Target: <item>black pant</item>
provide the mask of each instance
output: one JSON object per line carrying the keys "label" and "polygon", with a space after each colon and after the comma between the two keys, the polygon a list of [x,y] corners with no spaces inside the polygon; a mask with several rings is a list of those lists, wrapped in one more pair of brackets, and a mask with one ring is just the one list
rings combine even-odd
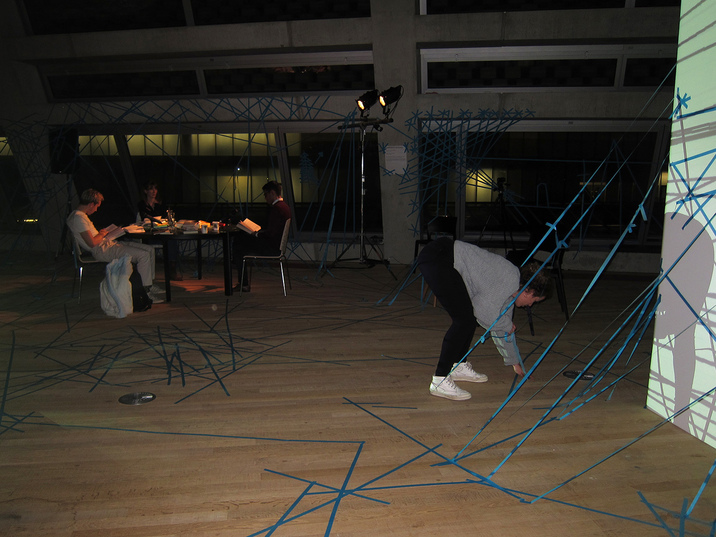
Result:
{"label": "black pant", "polygon": [[[272,244],[264,238],[260,238],[255,235],[241,232],[236,234],[232,247],[232,252],[234,263],[237,267],[239,272],[239,279],[241,276],[241,269],[244,255],[267,255],[265,256],[278,255],[281,249]],[[247,285],[247,276],[245,273],[244,278],[243,285]]]}
{"label": "black pant", "polygon": [[454,241],[449,238],[441,238],[427,244],[419,255],[417,264],[425,281],[452,319],[452,323],[444,337],[435,376],[446,376],[452,368],[453,364],[459,362],[470,349],[477,324],[473,311],[473,307],[462,277],[454,268]]}

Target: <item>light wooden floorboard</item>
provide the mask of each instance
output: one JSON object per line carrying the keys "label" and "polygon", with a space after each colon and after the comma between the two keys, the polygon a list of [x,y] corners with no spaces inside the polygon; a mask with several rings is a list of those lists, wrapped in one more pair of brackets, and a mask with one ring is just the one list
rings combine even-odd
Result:
{"label": "light wooden floorboard", "polygon": [[[72,271],[64,258],[58,263],[29,258],[0,268],[0,386],[3,390],[0,429],[0,535],[14,536],[91,537],[142,536],[427,536],[442,535],[523,536],[709,535],[716,512],[715,484],[709,483],[681,531],[678,514],[697,494],[716,458],[714,450],[668,423],[626,448],[621,449],[662,421],[645,407],[650,347],[650,329],[627,366],[623,357],[607,376],[611,381],[640,362],[635,372],[565,419],[542,425],[505,461],[520,439],[565,391],[570,381],[560,373],[562,368],[578,369],[595,355],[624,319],[618,316],[649,282],[643,277],[610,277],[598,284],[530,380],[481,433],[476,435],[506,398],[515,380],[489,340],[476,348],[469,360],[491,379],[486,384],[462,384],[474,395],[470,401],[454,402],[429,396],[428,387],[448,319],[443,309],[421,304],[419,280],[400,293],[392,305],[383,300],[397,284],[385,267],[336,268],[321,278],[312,266],[291,266],[292,288],[284,299],[276,270],[256,271],[252,293],[225,298],[219,265],[207,268],[202,282],[190,277],[173,285],[173,302],[120,320],[106,317],[99,306],[99,273],[87,274],[81,304],[71,297]],[[523,356],[529,367],[565,324],[556,296],[535,308],[535,336],[530,335],[522,309],[515,316]],[[589,282],[582,274],[566,274],[568,300],[573,308]],[[119,404],[118,397],[136,391],[156,394],[154,402],[133,406]],[[564,401],[570,402],[587,383],[581,380]],[[392,268],[402,281],[406,267]],[[530,501],[558,486],[546,499]],[[600,366],[614,355],[612,346]]]}

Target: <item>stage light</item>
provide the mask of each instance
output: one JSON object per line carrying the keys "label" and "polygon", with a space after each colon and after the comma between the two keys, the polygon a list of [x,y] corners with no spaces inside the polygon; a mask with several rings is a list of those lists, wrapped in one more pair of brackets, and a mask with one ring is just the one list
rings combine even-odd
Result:
{"label": "stage light", "polygon": [[390,105],[399,101],[403,94],[403,89],[402,85],[398,85],[390,88],[384,91],[380,95],[379,100],[381,105],[384,109]]}
{"label": "stage light", "polygon": [[360,110],[364,112],[368,110],[377,102],[378,98],[378,90],[374,89],[365,93],[356,100],[357,105]]}

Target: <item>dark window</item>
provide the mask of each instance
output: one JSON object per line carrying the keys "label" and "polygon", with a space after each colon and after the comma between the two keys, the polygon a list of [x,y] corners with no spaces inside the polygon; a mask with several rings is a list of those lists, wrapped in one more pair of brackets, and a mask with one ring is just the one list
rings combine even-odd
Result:
{"label": "dark window", "polygon": [[47,76],[53,100],[136,98],[146,98],[166,96],[187,96],[198,95],[199,91],[198,83],[195,71],[175,71],[171,72],[127,73],[71,75],[57,75]]}
{"label": "dark window", "polygon": [[447,14],[470,13],[529,11],[578,9],[625,8],[625,0],[501,0],[427,0],[427,14]]}
{"label": "dark window", "polygon": [[[113,1],[83,0],[24,0],[30,31],[35,35],[127,30],[187,26],[183,0],[117,0]],[[280,21],[332,19],[370,17],[370,0],[248,0],[191,0],[191,16],[195,25],[234,24]]]}
{"label": "dark window", "polygon": [[624,86],[640,87],[656,87],[662,84],[673,87],[675,83],[675,72],[674,68],[676,60],[675,58],[631,58],[627,60],[624,82]]}
{"label": "dark window", "polygon": [[185,26],[185,19],[181,0],[122,0],[108,1],[86,0],[25,0],[24,4],[32,31],[36,35],[124,30]]}
{"label": "dark window", "polygon": [[639,8],[644,7],[666,7],[673,6],[677,7],[681,5],[681,0],[636,0],[635,7]]}
{"label": "dark window", "polygon": [[[295,204],[294,212],[299,228],[306,232],[331,230],[334,235],[350,240],[356,235],[361,225],[362,218],[366,233],[380,233],[382,229],[382,214],[378,139],[374,131],[365,134],[363,161],[365,180],[364,185],[361,176],[361,153],[360,132],[356,129],[347,129],[335,134],[301,134],[298,141],[289,149],[292,154],[289,161],[293,176],[291,177],[296,198],[301,200]],[[361,189],[363,185],[363,214],[361,215]]]}
{"label": "dark window", "polygon": [[346,0],[245,0],[237,1],[215,0],[192,0],[192,7],[195,23],[201,25],[250,23],[280,21],[329,19],[370,17],[370,0],[354,0],[350,2]]}
{"label": "dark window", "polygon": [[[583,223],[591,237],[617,237],[644,198],[652,181],[653,157],[656,134],[633,133],[577,132],[533,132],[529,133],[507,133],[495,138],[495,144],[486,151],[468,154],[467,163],[498,171],[506,177],[505,192],[506,208],[492,203],[467,203],[466,224],[467,230],[480,231],[486,228],[501,232],[505,229],[509,231],[525,230],[535,207],[566,208],[577,197],[578,201],[573,205],[575,212],[570,218],[577,218],[582,208],[593,202],[597,205],[590,218]],[[547,219],[540,223],[540,234],[545,232]],[[663,214],[663,206],[654,210],[653,215]],[[504,210],[506,219],[494,218]],[[468,140],[468,149],[479,146]],[[653,232],[660,233],[659,226],[653,226]],[[589,182],[586,188],[579,194],[583,184]],[[562,226],[565,233],[572,221],[566,228]]]}
{"label": "dark window", "polygon": [[207,92],[211,95],[305,92],[350,91],[359,91],[374,87],[373,65],[362,65],[316,66],[298,67],[209,70],[205,71]]}
{"label": "dark window", "polygon": [[617,59],[575,60],[528,60],[453,62],[432,62],[428,64],[428,85],[430,89],[451,88],[516,87],[602,87],[614,85]]}

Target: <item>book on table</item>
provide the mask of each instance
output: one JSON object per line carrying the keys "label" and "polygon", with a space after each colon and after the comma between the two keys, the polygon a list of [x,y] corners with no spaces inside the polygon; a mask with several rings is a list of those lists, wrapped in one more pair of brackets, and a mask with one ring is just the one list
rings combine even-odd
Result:
{"label": "book on table", "polygon": [[261,230],[261,226],[247,218],[237,223],[237,227],[248,233],[252,234],[257,232]]}

